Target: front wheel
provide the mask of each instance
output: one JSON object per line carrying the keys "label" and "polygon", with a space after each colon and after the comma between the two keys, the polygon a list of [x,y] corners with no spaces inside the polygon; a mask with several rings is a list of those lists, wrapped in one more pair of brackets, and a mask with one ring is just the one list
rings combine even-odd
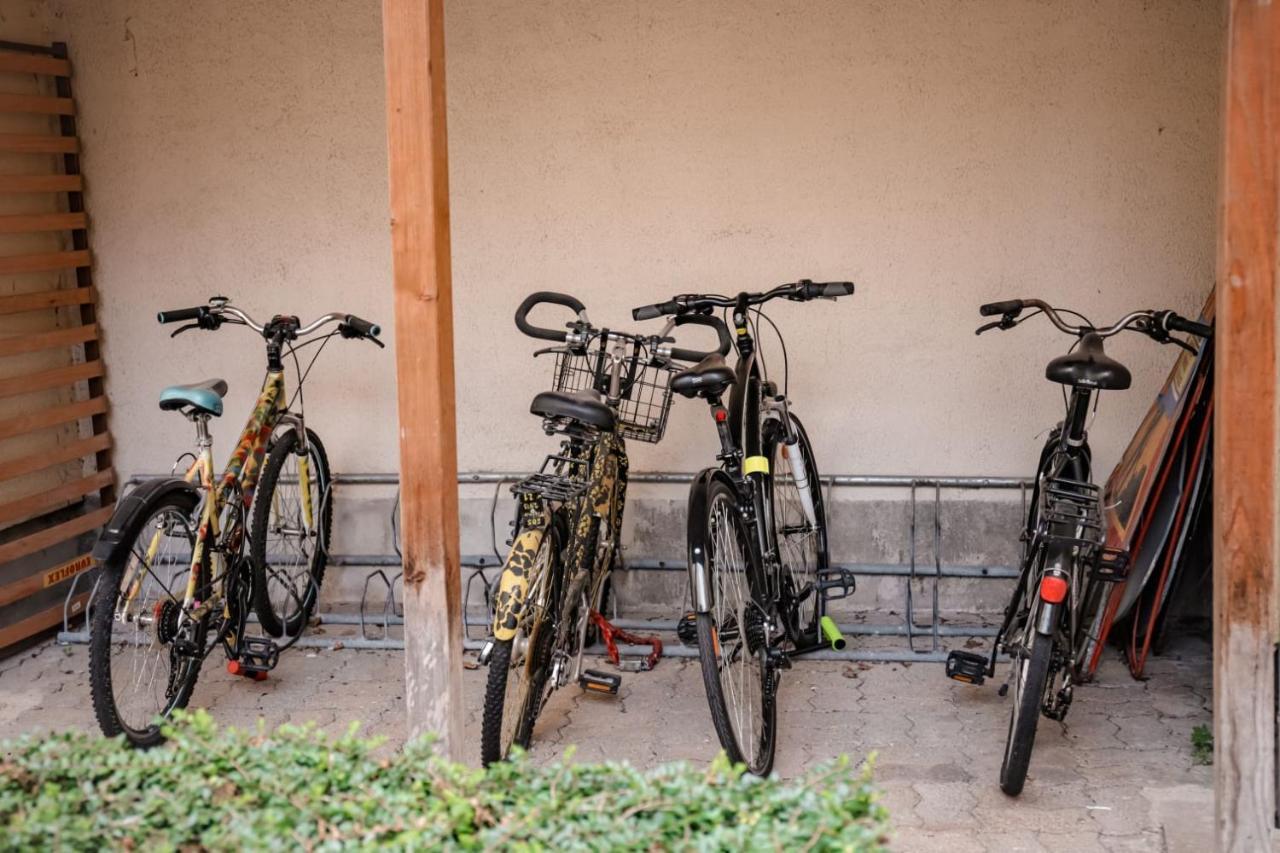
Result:
{"label": "front wheel", "polygon": [[771,504],[779,554],[783,566],[782,609],[795,623],[790,626],[800,644],[818,641],[818,620],[822,616],[821,595],[817,587],[818,574],[829,567],[827,522],[818,469],[811,442],[798,417],[789,415],[795,442],[788,445],[781,420],[770,420],[765,433],[766,457],[771,460]]}
{"label": "front wheel", "polygon": [[[126,551],[108,560],[103,566],[90,607],[89,675],[92,703],[101,729],[106,736],[124,735],[132,746],[146,748],[162,743],[161,723],[176,709],[186,708],[200,671],[210,616],[207,611],[195,617],[184,607],[192,552],[199,525],[196,497],[186,492],[164,494],[143,511],[143,519]],[[197,599],[207,599],[209,563],[206,550],[197,584]]]}
{"label": "front wheel", "polygon": [[704,513],[689,518],[691,547],[700,548],[705,554],[712,596],[710,612],[697,614],[697,629],[699,656],[712,722],[720,742],[730,760],[744,765],[754,775],[765,776],[772,770],[776,740],[776,708],[767,634],[767,619],[756,594],[750,547],[752,533],[745,526],[734,489],[721,479],[713,479],[707,489]]}
{"label": "front wheel", "polygon": [[1000,776],[1000,787],[1008,796],[1018,796],[1024,787],[1047,683],[1053,643],[1052,637],[1040,634],[1029,620],[1026,629],[1029,636],[1024,645],[1015,653],[1011,678],[1013,686],[1013,704],[1005,753]]}
{"label": "front wheel", "polygon": [[331,477],[326,453],[316,434],[307,429],[306,448],[301,447],[297,430],[292,427],[278,436],[265,464],[254,499],[250,556],[253,576],[253,605],[264,632],[274,637],[299,635],[316,605],[326,565],[332,513],[329,491]]}

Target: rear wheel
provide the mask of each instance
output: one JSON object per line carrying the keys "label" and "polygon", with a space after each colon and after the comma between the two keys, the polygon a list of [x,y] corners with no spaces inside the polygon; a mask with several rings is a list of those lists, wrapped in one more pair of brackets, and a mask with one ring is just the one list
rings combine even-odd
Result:
{"label": "rear wheel", "polygon": [[530,587],[524,615],[512,640],[496,641],[489,661],[481,730],[481,760],[485,766],[507,758],[512,746],[529,747],[535,722],[548,695],[554,687],[548,678],[555,633],[555,618],[550,609],[556,598],[552,587],[559,570],[559,535],[555,524],[550,524],[529,571]]}
{"label": "rear wheel", "polygon": [[1013,689],[1013,704],[1005,753],[1000,776],[1000,787],[1007,795],[1018,796],[1024,787],[1048,679],[1053,642],[1052,637],[1039,634],[1030,615],[1025,629],[1027,637],[1015,650],[1011,678]]}
{"label": "rear wheel", "polygon": [[689,520],[703,529],[702,541],[712,592],[711,612],[697,615],[697,638],[704,683],[714,728],[728,757],[757,775],[767,775],[773,766],[776,737],[776,709],[766,633],[766,617],[753,592],[750,533],[741,517],[735,491],[720,479],[713,479],[708,490],[705,518]]}
{"label": "rear wheel", "polygon": [[[124,735],[134,747],[151,747],[164,740],[159,725],[175,710],[187,705],[202,665],[209,618],[208,612],[193,620],[183,609],[192,551],[199,523],[196,513],[197,498],[188,493],[171,493],[154,500],[144,511],[144,520],[126,551],[104,563],[90,608],[89,678],[94,711],[105,736]],[[202,570],[207,591],[209,561],[205,559]]]}
{"label": "rear wheel", "polygon": [[264,467],[254,500],[250,558],[253,575],[253,605],[264,632],[274,637],[299,635],[316,605],[327,561],[332,505],[328,492],[331,480],[327,456],[317,436],[308,429],[306,450],[301,449],[297,430],[292,428],[278,435]]}

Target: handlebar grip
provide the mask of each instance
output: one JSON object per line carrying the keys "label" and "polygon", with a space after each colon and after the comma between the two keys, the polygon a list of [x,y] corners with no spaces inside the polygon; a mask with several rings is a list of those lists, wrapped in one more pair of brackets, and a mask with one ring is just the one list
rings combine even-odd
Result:
{"label": "handlebar grip", "polygon": [[990,303],[982,305],[979,310],[982,316],[990,316],[1008,314],[1016,315],[1022,311],[1024,307],[1024,301],[1020,299],[1010,300]]}
{"label": "handlebar grip", "polygon": [[208,306],[198,306],[196,307],[157,312],[157,322],[164,324],[202,319],[207,314]]}
{"label": "handlebar grip", "polygon": [[1207,339],[1213,336],[1213,327],[1208,325],[1186,319],[1170,311],[1166,316],[1166,325],[1168,330],[1181,332]]}
{"label": "handlebar grip", "polygon": [[697,351],[680,348],[672,348],[671,355],[673,359],[694,363],[699,362],[716,351],[722,356],[727,355],[732,345],[732,338],[725,324],[720,318],[713,315],[693,314],[685,314],[677,317],[674,324],[678,327],[685,325],[698,325],[715,328],[720,343],[715,351]]}
{"label": "handlebar grip", "polygon": [[521,332],[531,337],[562,343],[566,340],[568,331],[549,329],[532,325],[527,320],[528,313],[537,305],[547,303],[559,305],[569,308],[577,314],[585,312],[585,306],[578,299],[566,294],[540,291],[529,295],[518,308],[515,317],[515,323]]}
{"label": "handlebar grip", "polygon": [[376,338],[380,335],[381,329],[379,325],[350,314],[344,318],[343,324],[361,337],[365,337]]}
{"label": "handlebar grip", "polygon": [[824,298],[836,298],[842,296],[852,295],[856,289],[852,282],[833,282],[817,283],[808,280],[800,282],[804,299]]}
{"label": "handlebar grip", "polygon": [[643,306],[633,309],[632,315],[634,320],[638,321],[642,321],[654,319],[663,316],[678,313],[680,305],[674,300],[671,301]]}

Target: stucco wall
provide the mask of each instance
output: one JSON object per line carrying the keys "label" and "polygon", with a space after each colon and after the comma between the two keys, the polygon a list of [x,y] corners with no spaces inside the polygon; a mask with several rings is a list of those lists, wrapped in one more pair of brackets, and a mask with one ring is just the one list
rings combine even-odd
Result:
{"label": "stucco wall", "polygon": [[[1100,322],[1136,306],[1196,310],[1212,283],[1221,14],[1217,3],[803,2],[549,2],[464,0],[446,3],[460,468],[527,470],[548,447],[526,405],[550,374],[510,323],[515,304],[534,288],[576,293],[599,324],[630,325],[628,308],[682,291],[755,289],[803,276],[856,280],[859,294],[836,305],[780,305],[773,315],[791,342],[792,390],[828,472],[1024,474],[1032,468],[1040,434],[1059,416],[1060,390],[1042,380],[1042,364],[1068,344],[1044,323],[974,339],[978,302],[1031,294],[1078,308]],[[153,313],[224,293],[255,314],[355,311],[391,326],[379,3],[330,0],[181,4],[158,0],[51,0],[50,34],[69,40],[75,69],[120,470],[155,470],[189,441],[189,425],[154,408],[160,386],[219,373],[231,380],[230,412],[217,434],[224,449],[257,391],[263,348],[239,329],[170,340]],[[392,354],[335,340],[314,372],[306,403],[339,471],[394,470],[397,461]],[[1134,391],[1104,396],[1094,435],[1100,471],[1109,470],[1176,354],[1135,337],[1110,348],[1134,370]],[[701,405],[678,401],[667,442],[633,449],[634,468],[692,470],[709,460],[714,442]]]}

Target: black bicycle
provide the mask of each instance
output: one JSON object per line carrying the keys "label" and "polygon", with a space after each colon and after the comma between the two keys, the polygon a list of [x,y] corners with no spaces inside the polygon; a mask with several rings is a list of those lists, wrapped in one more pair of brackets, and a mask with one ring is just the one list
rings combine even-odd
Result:
{"label": "black bicycle", "polygon": [[[1171,343],[1195,353],[1193,346],[1173,336],[1175,332],[1209,339],[1213,328],[1167,311],[1135,311],[1109,327],[1097,327],[1078,312],[1053,308],[1037,298],[983,304],[980,314],[1002,318],[979,327],[977,335],[993,329],[1006,330],[1042,313],[1061,331],[1078,339],[1069,352],[1049,362],[1045,378],[1071,388],[1064,420],[1051,433],[1042,451],[1024,532],[1020,574],[989,657],[962,651],[950,652],[945,670],[949,678],[977,686],[993,675],[1001,651],[1013,658],[1009,678],[999,690],[1004,697],[1012,683],[1014,698],[999,785],[1006,794],[1016,797],[1023,790],[1040,715],[1059,721],[1065,719],[1089,643],[1090,626],[1110,584],[1126,577],[1128,553],[1104,547],[1100,489],[1091,481],[1091,458],[1085,422],[1100,391],[1125,390],[1132,384],[1129,369],[1105,354],[1103,340],[1126,330],[1142,333],[1163,344]],[[1079,326],[1065,322],[1063,313],[1081,320]],[[1024,309],[1037,310],[1022,317]]]}
{"label": "black bicycle", "polygon": [[[728,758],[763,776],[772,769],[776,740],[776,698],[780,673],[794,657],[830,646],[843,649],[845,641],[826,611],[826,602],[853,593],[853,575],[829,565],[825,511],[812,444],[788,400],[785,343],[778,328],[758,307],[777,298],[800,302],[851,295],[855,287],[849,282],[816,283],[805,280],[760,293],[740,293],[736,296],[682,295],[664,303],[637,308],[632,315],[638,320],[667,316],[715,318],[715,309],[730,309],[738,358],[733,368],[717,353],[672,377],[671,390],[690,398],[700,397],[708,402],[720,441],[719,466],[703,470],[695,479],[689,496],[688,555],[693,611],[680,620],[679,633],[682,642],[697,643],[713,725]],[[765,361],[756,345],[761,322],[770,324],[782,345],[784,377],[781,389],[768,378]]]}

